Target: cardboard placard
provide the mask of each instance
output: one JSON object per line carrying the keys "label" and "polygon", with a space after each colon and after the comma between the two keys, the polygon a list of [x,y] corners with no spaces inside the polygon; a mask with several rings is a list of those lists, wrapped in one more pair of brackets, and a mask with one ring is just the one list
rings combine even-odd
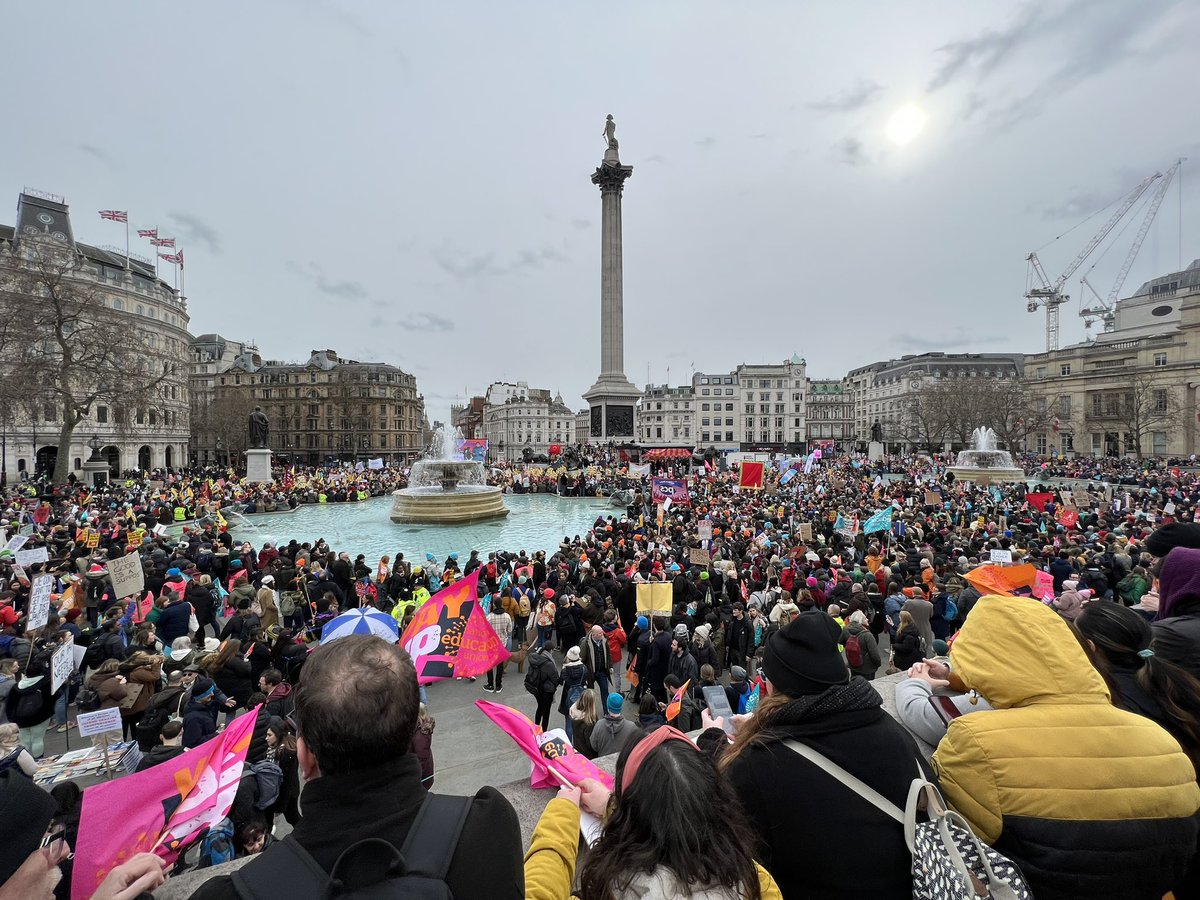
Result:
{"label": "cardboard placard", "polygon": [[799,523],[799,536],[802,541],[807,542],[811,542],[813,537],[812,528],[812,524],[807,522]]}
{"label": "cardboard placard", "polygon": [[697,523],[697,529],[698,539],[702,541],[711,541],[713,537],[713,525],[711,521],[704,520]]}
{"label": "cardboard placard", "polygon": [[85,737],[112,731],[120,732],[122,728],[121,711],[119,707],[114,707],[91,712],[79,713],[76,718],[79,736]]}
{"label": "cardboard placard", "polygon": [[940,494],[935,491],[926,489],[924,492],[924,504],[932,506],[940,506],[942,502]]}
{"label": "cardboard placard", "polygon": [[1077,488],[1073,488],[1071,493],[1075,504],[1077,508],[1090,508],[1093,504],[1093,500],[1087,489]]}
{"label": "cardboard placard", "polygon": [[53,587],[54,577],[48,574],[44,574],[35,577],[31,584],[30,598],[26,626],[27,632],[43,628],[47,624]]}
{"label": "cardboard placard", "polygon": [[15,560],[17,565],[24,566],[48,562],[48,548],[44,547],[34,548],[36,549],[16,551]]}
{"label": "cardboard placard", "polygon": [[21,549],[28,540],[28,536],[19,534],[10,538],[6,545],[6,549],[15,553]]}
{"label": "cardboard placard", "polygon": [[117,598],[124,598],[133,595],[140,595],[145,588],[144,574],[140,557],[137,553],[131,553],[123,557],[108,561],[108,572],[113,584],[114,594]]}
{"label": "cardboard placard", "polygon": [[994,549],[990,551],[990,562],[994,564],[1009,563],[1013,562],[1011,550],[998,550]]}
{"label": "cardboard placard", "polygon": [[711,561],[711,556],[708,550],[703,548],[689,548],[689,563],[696,565],[707,567]]}
{"label": "cardboard placard", "polygon": [[68,680],[75,669],[74,646],[73,640],[65,643],[55,651],[51,658],[51,693],[57,693],[60,687]]}

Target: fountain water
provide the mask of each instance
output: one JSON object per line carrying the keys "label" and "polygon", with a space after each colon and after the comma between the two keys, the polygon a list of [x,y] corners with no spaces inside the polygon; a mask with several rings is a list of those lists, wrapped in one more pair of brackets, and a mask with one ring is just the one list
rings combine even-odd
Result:
{"label": "fountain water", "polygon": [[973,449],[960,451],[957,455],[955,465],[949,469],[959,480],[972,482],[985,486],[994,483],[1020,482],[1025,480],[1025,472],[1020,468],[1015,466],[1010,452],[997,449],[996,435],[992,428],[978,427],[972,433]]}
{"label": "fountain water", "polygon": [[409,478],[409,486],[393,493],[391,520],[399,523],[464,524],[508,516],[501,489],[487,485],[482,463],[463,459],[458,449],[462,436],[457,428],[450,430],[443,426],[436,431],[426,456],[413,464]]}

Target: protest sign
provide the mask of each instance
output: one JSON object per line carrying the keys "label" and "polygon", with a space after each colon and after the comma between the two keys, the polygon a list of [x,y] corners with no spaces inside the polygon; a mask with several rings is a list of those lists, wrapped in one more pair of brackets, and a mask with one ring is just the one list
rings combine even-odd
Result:
{"label": "protest sign", "polygon": [[54,579],[50,574],[44,574],[35,577],[32,581],[26,627],[27,632],[42,628],[47,624]]}
{"label": "protest sign", "polygon": [[121,732],[122,728],[121,707],[113,707],[92,712],[84,712],[78,713],[76,720],[80,737],[86,737],[113,731]]}
{"label": "protest sign", "polygon": [[802,541],[809,542],[812,540],[812,527],[811,523],[806,522],[804,523],[800,523],[799,528],[799,536]]}
{"label": "protest sign", "polygon": [[711,563],[711,557],[709,551],[703,548],[690,548],[688,554],[690,564],[706,567]]}
{"label": "protest sign", "polygon": [[17,551],[15,555],[15,560],[18,565],[25,566],[48,562],[48,550],[45,546],[33,549]]}
{"label": "protest sign", "polygon": [[1080,488],[1074,488],[1071,493],[1076,507],[1083,509],[1091,508],[1093,504],[1092,498],[1090,494],[1086,489]]}
{"label": "protest sign", "polygon": [[1164,505],[1163,510],[1164,515],[1170,516],[1174,515],[1176,511],[1176,507],[1174,503],[1169,501]]}
{"label": "protest sign", "polygon": [[123,598],[141,593],[145,588],[144,574],[140,558],[137,553],[131,553],[126,556],[108,561],[108,572],[113,584],[114,593],[117,598]]}
{"label": "protest sign", "polygon": [[28,536],[20,534],[18,534],[9,539],[5,549],[15,553],[21,549],[28,540]]}
{"label": "protest sign", "polygon": [[1000,550],[994,549],[990,551],[990,562],[996,564],[1012,562],[1012,554],[1011,550]]}
{"label": "protest sign", "polygon": [[713,537],[713,523],[709,520],[704,520],[698,523],[697,528],[698,539],[702,541],[711,541]]}
{"label": "protest sign", "polygon": [[663,503],[669,500],[673,505],[690,505],[689,491],[684,481],[656,478],[651,480],[652,494],[652,502],[657,503]]}
{"label": "protest sign", "polygon": [[72,640],[66,642],[55,651],[51,658],[51,693],[57,693],[59,689],[70,677],[75,668],[74,649],[74,644]]}
{"label": "protest sign", "polygon": [[673,587],[671,583],[661,582],[657,583],[644,583],[636,585],[636,608],[639,615],[645,614],[649,616],[658,615],[670,616],[673,609]]}
{"label": "protest sign", "polygon": [[924,492],[924,505],[940,506],[941,502],[941,495],[935,491],[926,489]]}

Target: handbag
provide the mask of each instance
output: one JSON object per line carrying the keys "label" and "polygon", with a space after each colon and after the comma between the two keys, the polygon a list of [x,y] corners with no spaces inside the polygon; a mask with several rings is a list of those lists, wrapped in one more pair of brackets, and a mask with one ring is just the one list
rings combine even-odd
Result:
{"label": "handbag", "polygon": [[125,710],[130,710],[140,697],[145,687],[142,683],[126,683],[126,696],[120,700],[119,705],[120,709]]}
{"label": "handbag", "polygon": [[194,634],[200,630],[200,626],[198,620],[194,607],[189,602],[189,618],[188,622],[189,634]]}
{"label": "handbag", "polygon": [[[810,746],[794,740],[785,740],[784,744],[902,825],[912,860],[913,897],[919,900],[978,900],[988,897],[998,900],[1032,900],[1032,894],[1018,866],[977,838],[964,818],[947,807],[937,788],[926,779],[919,765],[917,777],[911,783],[905,809],[901,809],[878,792]],[[926,813],[927,821],[917,822],[918,807]]]}

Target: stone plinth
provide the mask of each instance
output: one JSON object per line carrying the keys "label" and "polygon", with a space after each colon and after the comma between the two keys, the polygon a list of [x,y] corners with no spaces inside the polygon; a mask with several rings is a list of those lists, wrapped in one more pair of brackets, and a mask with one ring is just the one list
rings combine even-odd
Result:
{"label": "stone plinth", "polygon": [[273,481],[271,470],[271,450],[264,448],[255,448],[245,451],[247,470],[247,481],[251,483],[269,483]]}
{"label": "stone plinth", "polygon": [[882,460],[884,456],[884,446],[882,442],[872,441],[868,445],[868,461],[874,462]]}
{"label": "stone plinth", "polygon": [[393,503],[390,517],[393,522],[405,524],[437,524],[462,525],[506,517],[509,512],[503,501],[503,494],[500,488],[488,486],[469,486],[446,492],[440,488],[405,488],[393,492]]}
{"label": "stone plinth", "polygon": [[108,483],[110,471],[109,464],[106,459],[90,459],[84,462],[81,467],[84,474],[83,479],[86,484],[93,487],[102,487]]}

